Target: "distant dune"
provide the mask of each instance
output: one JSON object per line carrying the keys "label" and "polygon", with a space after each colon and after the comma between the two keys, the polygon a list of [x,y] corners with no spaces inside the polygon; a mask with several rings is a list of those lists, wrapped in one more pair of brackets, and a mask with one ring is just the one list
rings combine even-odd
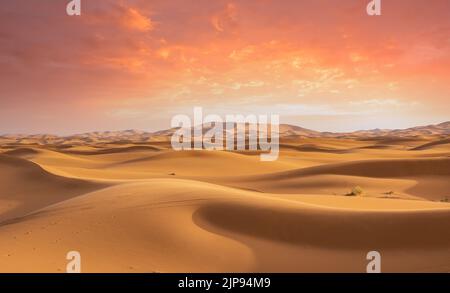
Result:
{"label": "distant dune", "polygon": [[[38,135],[6,135],[0,136],[0,143],[17,144],[60,145],[71,143],[77,145],[103,143],[120,143],[124,144],[131,143],[148,143],[162,141],[170,141],[170,137],[173,135],[177,128],[172,128],[155,132],[149,132],[137,130],[114,131],[94,132],[79,134],[68,136],[60,136],[44,134]],[[450,121],[435,125],[421,126],[405,129],[384,129],[362,130],[358,131],[341,133],[323,132],[316,131],[293,125],[283,124],[279,125],[279,134],[281,138],[309,137],[316,138],[320,137],[329,138],[348,138],[385,139],[404,140],[417,139],[422,136],[427,137],[431,136],[440,137],[450,135]],[[206,131],[211,128],[211,125],[203,125],[203,130]]]}
{"label": "distant dune", "polygon": [[376,160],[356,161],[318,166],[283,172],[283,173],[264,175],[275,179],[297,177],[300,176],[308,176],[326,174],[345,175],[386,178],[425,176],[450,176],[450,158],[432,158],[428,159],[414,159]]}
{"label": "distant dune", "polygon": [[439,140],[427,143],[424,144],[414,148],[411,150],[420,150],[429,149],[435,147],[450,147],[450,138],[446,138],[446,139]]}
{"label": "distant dune", "polygon": [[16,157],[28,157],[36,155],[39,153],[37,150],[30,148],[16,148],[18,149],[8,150],[10,151],[6,151],[2,154]]}

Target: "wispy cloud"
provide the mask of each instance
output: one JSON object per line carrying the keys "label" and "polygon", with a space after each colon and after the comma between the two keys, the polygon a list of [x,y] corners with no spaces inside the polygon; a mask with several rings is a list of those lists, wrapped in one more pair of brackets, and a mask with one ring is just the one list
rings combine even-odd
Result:
{"label": "wispy cloud", "polygon": [[[450,88],[449,0],[436,0],[432,3],[416,0],[387,1],[385,9],[389,11],[376,26],[370,18],[354,12],[358,6],[364,12],[365,4],[358,0],[344,1],[332,9],[323,9],[329,5],[328,0],[286,1],[282,5],[277,1],[218,0],[197,0],[195,5],[185,0],[160,1],[118,0],[89,1],[81,17],[73,18],[65,16],[65,1],[43,0],[2,1],[0,13],[0,126],[34,128],[51,132],[56,127],[78,128],[79,120],[67,117],[84,117],[86,125],[111,124],[121,116],[126,122],[139,128],[141,122],[139,108],[158,109],[158,117],[170,116],[170,108],[176,106],[191,107],[196,105],[219,108],[225,104],[225,109],[245,109],[249,111],[275,111],[291,115],[318,116],[316,124],[327,123],[333,127],[332,116],[376,114],[380,117],[392,117],[394,108],[396,118],[424,119],[448,116]],[[401,18],[406,6],[411,14],[421,17]],[[51,121],[39,119],[51,113]],[[107,113],[102,118],[96,113]]]}

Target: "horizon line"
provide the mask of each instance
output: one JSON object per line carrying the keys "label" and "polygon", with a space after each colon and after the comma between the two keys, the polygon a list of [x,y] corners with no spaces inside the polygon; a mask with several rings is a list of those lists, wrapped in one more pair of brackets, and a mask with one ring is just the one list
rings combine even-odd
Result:
{"label": "horizon line", "polygon": [[[68,137],[87,134],[96,133],[117,132],[136,131],[143,132],[147,134],[154,134],[158,132],[161,132],[177,128],[173,127],[169,128],[153,131],[142,130],[133,128],[120,130],[96,130],[84,132],[75,133],[66,135],[62,135],[50,133],[33,133],[29,134],[19,133],[1,133],[0,137],[9,136],[30,136],[45,135],[61,137]],[[449,120],[434,124],[418,125],[410,127],[404,128],[379,128],[361,129],[350,131],[339,132],[329,131],[319,131],[294,124],[286,123],[281,123],[278,125],[286,125],[303,128],[303,129],[320,133],[343,134],[347,134],[359,132],[364,131],[371,131],[378,130],[385,131],[406,130],[415,128],[420,127],[424,127],[435,126],[447,123],[450,123],[450,120]],[[232,122],[221,122],[224,123],[234,123]],[[193,127],[200,126],[198,125],[192,126]],[[207,124],[204,123],[200,125]]]}

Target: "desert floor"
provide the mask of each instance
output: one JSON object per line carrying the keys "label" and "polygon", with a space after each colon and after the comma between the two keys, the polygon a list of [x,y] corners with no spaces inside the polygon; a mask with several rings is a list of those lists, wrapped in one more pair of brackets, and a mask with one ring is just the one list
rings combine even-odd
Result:
{"label": "desert floor", "polygon": [[[0,150],[0,272],[65,272],[67,251],[80,251],[83,272],[366,272],[366,254],[374,249],[382,254],[382,272],[450,272],[450,144],[446,141],[436,141],[425,139],[376,139],[303,138],[282,140],[280,159],[274,162],[261,162],[258,152],[192,151],[174,152],[165,141],[136,144],[106,143],[43,145],[35,142],[16,144],[3,141]],[[348,195],[354,186],[360,186],[364,193],[354,196]]]}

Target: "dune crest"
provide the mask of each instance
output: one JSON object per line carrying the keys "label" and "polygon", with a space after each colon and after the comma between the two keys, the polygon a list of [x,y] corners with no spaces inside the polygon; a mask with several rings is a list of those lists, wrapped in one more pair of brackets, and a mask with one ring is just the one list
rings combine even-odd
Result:
{"label": "dune crest", "polygon": [[[385,264],[386,270],[411,269],[419,270],[431,265],[435,259],[434,251],[447,251],[450,240],[445,226],[450,218],[450,205],[444,206],[438,204],[430,205],[412,202],[410,208],[389,210],[380,207],[370,211],[355,209],[350,201],[345,208],[330,208],[318,202],[303,202],[298,198],[294,201],[282,199],[282,195],[257,193],[189,180],[167,179],[153,179],[146,182],[120,185],[86,194],[49,207],[0,227],[0,248],[8,253],[9,257],[2,255],[0,259],[8,263],[0,269],[8,271],[20,271],[20,264],[31,260],[39,265],[39,270],[54,271],[63,270],[64,260],[59,258],[67,250],[76,249],[82,252],[84,257],[84,270],[88,272],[111,271],[134,272],[178,272],[182,271],[203,272],[226,271],[306,271],[312,267],[300,259],[313,252],[312,258],[325,265],[323,258],[348,260],[312,270],[317,271],[364,271],[364,258],[359,262],[349,261],[360,256],[368,249],[378,248],[389,254],[395,254],[396,250],[409,251],[416,256],[411,262],[406,255],[396,257],[396,261],[402,261],[402,266],[396,267],[397,262]],[[286,252],[290,255],[290,260],[286,259]]]}
{"label": "dune crest", "polygon": [[52,204],[66,200],[72,197],[105,187],[105,184],[61,177],[47,172],[38,165],[24,159],[0,154],[0,201],[9,202],[7,207],[3,206],[0,215],[0,222],[10,218],[21,216]]}
{"label": "dune crest", "polygon": [[383,272],[449,271],[450,235],[447,230],[450,219],[450,151],[445,134],[447,124],[399,131],[376,130],[341,134],[321,133],[287,125],[280,126],[281,142],[279,159],[275,162],[261,162],[256,151],[172,151],[170,143],[171,129],[153,134],[131,130],[122,132],[98,132],[66,137],[47,135],[0,137],[0,252],[0,272],[64,272],[66,264],[66,252],[76,250],[82,254],[83,272],[365,272],[366,252],[373,250],[381,251],[383,258]]}

